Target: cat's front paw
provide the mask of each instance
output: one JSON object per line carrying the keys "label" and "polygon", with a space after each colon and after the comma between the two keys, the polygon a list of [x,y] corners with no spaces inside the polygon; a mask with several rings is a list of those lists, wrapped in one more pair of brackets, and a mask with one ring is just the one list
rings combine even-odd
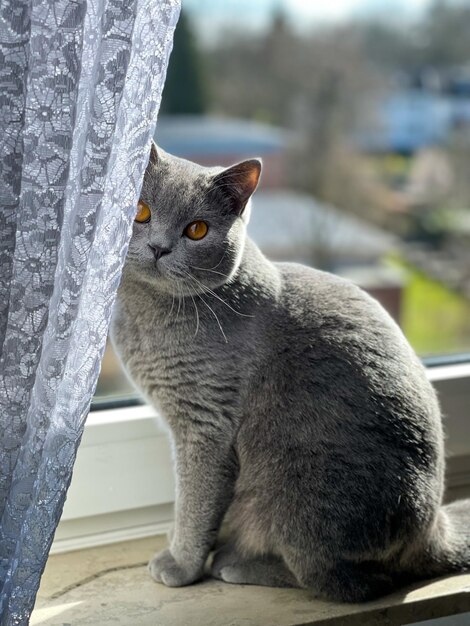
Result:
{"label": "cat's front paw", "polygon": [[186,565],[185,567],[177,562],[171,553],[170,549],[165,549],[154,557],[148,564],[148,569],[153,579],[157,582],[162,583],[170,587],[178,587],[188,585],[199,579],[202,575],[202,568],[197,568]]}

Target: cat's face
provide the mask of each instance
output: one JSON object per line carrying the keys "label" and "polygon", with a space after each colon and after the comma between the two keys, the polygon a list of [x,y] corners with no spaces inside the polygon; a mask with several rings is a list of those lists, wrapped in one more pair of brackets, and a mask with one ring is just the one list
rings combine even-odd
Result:
{"label": "cat's face", "polygon": [[227,282],[237,269],[243,250],[246,234],[247,204],[258,183],[261,170],[261,161],[253,159],[224,170],[220,168],[205,168],[184,160],[175,158],[159,150],[153,145],[150,159],[145,175],[137,214],[126,262],[126,269],[138,274],[140,278],[150,282],[161,291],[176,295],[202,292]]}

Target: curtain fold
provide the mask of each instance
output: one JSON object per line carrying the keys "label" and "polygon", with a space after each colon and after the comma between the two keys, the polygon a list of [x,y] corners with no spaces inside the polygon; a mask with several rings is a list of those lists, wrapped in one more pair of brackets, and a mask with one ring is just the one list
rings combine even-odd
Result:
{"label": "curtain fold", "polygon": [[180,0],[3,0],[0,10],[0,523],[0,625],[27,624],[70,481],[76,453],[98,375],[116,289],[119,282],[159,104]]}

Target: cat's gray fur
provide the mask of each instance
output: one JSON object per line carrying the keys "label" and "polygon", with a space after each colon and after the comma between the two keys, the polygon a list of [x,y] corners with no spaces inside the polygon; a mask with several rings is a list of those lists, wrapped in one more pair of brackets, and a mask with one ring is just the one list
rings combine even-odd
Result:
{"label": "cat's gray fur", "polygon": [[[423,367],[396,324],[375,300],[345,279],[297,264],[271,264],[246,235],[246,200],[254,190],[260,165],[256,160],[228,170],[204,168],[153,149],[140,197],[152,208],[150,224],[135,224],[115,310],[112,338],[131,377],[169,424],[175,457],[177,481],[175,530],[170,548],[157,555],[148,566],[154,579],[173,587],[199,580],[223,519],[228,521],[234,539],[214,556],[211,574],[227,582],[306,587],[334,600],[362,601],[385,593],[408,581],[465,569],[470,565],[470,501],[442,507],[444,462],[441,416],[436,396]],[[210,225],[206,238],[194,242],[182,235],[186,224],[200,218]],[[155,262],[154,249],[168,251]]]}

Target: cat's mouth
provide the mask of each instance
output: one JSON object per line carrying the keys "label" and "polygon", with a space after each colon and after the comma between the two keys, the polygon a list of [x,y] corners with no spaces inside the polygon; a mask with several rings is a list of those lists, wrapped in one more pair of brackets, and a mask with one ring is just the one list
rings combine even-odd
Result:
{"label": "cat's mouth", "polygon": [[[206,293],[209,290],[214,288],[214,285],[209,285],[205,274],[192,271],[189,268],[176,266],[163,257],[156,259],[147,257],[144,259],[140,258],[134,258],[132,265],[142,278],[168,293],[179,293],[182,295],[188,296]],[[201,268],[201,272],[206,271]]]}
{"label": "cat's mouth", "polygon": [[195,281],[187,271],[178,268],[170,267],[160,259],[151,263],[151,272],[155,280],[180,289],[185,287],[188,288],[191,283]]}
{"label": "cat's mouth", "polygon": [[175,275],[172,269],[167,266],[161,259],[149,258],[146,254],[144,258],[140,255],[134,256],[128,255],[128,263],[133,268],[133,272],[137,273],[140,277],[153,284],[170,285],[174,284],[179,279]]}
{"label": "cat's mouth", "polygon": [[183,269],[174,269],[166,273],[163,279],[171,288],[180,291],[181,295],[189,296],[193,296],[206,293],[212,289],[200,278],[194,275],[190,271]]}

